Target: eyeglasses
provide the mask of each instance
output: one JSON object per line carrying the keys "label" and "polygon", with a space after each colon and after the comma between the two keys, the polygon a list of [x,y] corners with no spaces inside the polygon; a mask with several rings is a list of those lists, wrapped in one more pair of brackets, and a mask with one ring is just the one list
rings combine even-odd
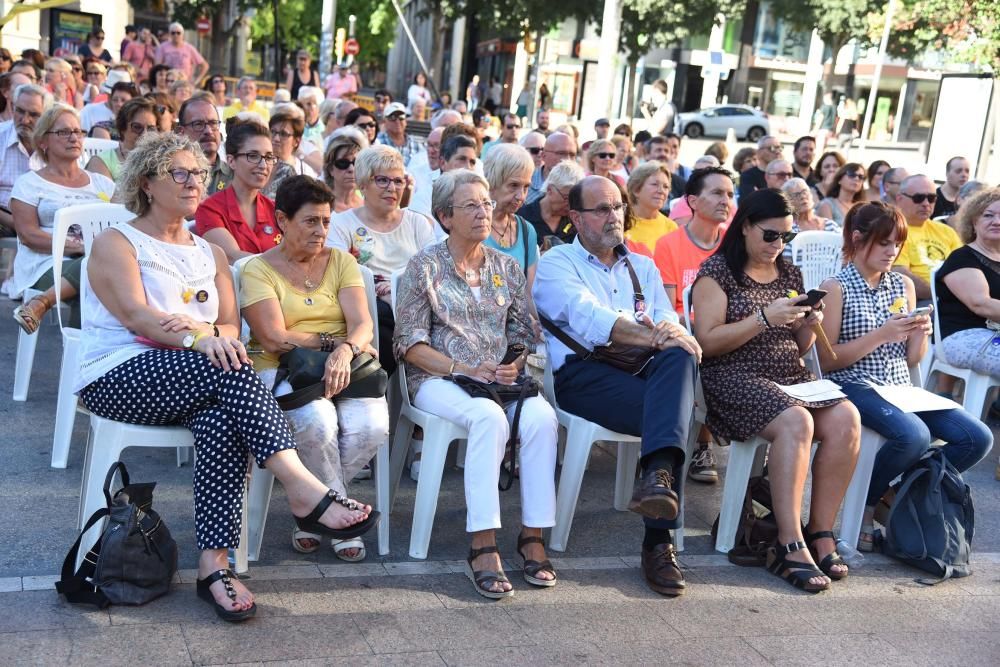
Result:
{"label": "eyeglasses", "polygon": [[82,138],[87,134],[81,129],[64,128],[57,130],[51,130],[45,133],[48,134],[53,134],[64,140],[71,137]]}
{"label": "eyeglasses", "polygon": [[41,117],[42,113],[40,112],[35,112],[26,110],[16,105],[15,105],[13,109],[15,115],[26,116],[31,119],[37,121]]}
{"label": "eyeglasses", "polygon": [[617,156],[616,155],[615,153],[598,153],[594,156],[599,159],[613,159]]}
{"label": "eyeglasses", "polygon": [[387,117],[386,120],[394,122],[398,122],[403,121],[405,120],[405,116],[402,114],[394,114],[394,115]]}
{"label": "eyeglasses", "polygon": [[140,136],[147,131],[152,132],[158,131],[158,127],[154,125],[145,125],[138,123],[133,122],[129,124],[129,127],[133,133]]}
{"label": "eyeglasses", "polygon": [[272,138],[275,138],[281,140],[291,138],[295,136],[294,134],[285,131],[277,130],[272,130],[271,133]]}
{"label": "eyeglasses", "polygon": [[340,158],[333,161],[333,166],[337,169],[343,171],[348,169],[354,165],[356,161],[352,159]]}
{"label": "eyeglasses", "polygon": [[87,76],[92,76],[105,74],[99,70],[87,70],[86,73]]}
{"label": "eyeglasses", "polygon": [[358,127],[367,130],[376,128],[377,124],[374,122],[369,122],[365,123],[355,123],[355,127]]}
{"label": "eyeglasses", "polygon": [[0,60],[11,62],[12,62],[12,57],[8,55],[2,54],[0,54]]}
{"label": "eyeglasses", "polygon": [[541,147],[528,147],[527,149],[531,155],[539,155],[544,149]]}
{"label": "eyeglasses", "polygon": [[272,166],[277,163],[278,157],[272,153],[263,154],[256,151],[251,151],[249,152],[244,152],[234,153],[234,157],[244,156],[248,163],[255,166],[260,164],[263,161]]}
{"label": "eyeglasses", "polygon": [[84,71],[82,66],[71,66],[71,70],[75,72],[82,72]]}
{"label": "eyeglasses", "polygon": [[170,35],[181,35],[184,33],[181,31],[170,31]]}
{"label": "eyeglasses", "polygon": [[382,96],[375,96],[374,101],[379,104],[386,104],[391,101],[391,98],[389,98]]}
{"label": "eyeglasses", "polygon": [[506,124],[505,127],[508,130],[520,129],[522,125],[516,124]]}
{"label": "eyeglasses", "polygon": [[558,188],[554,186],[551,186],[554,191],[564,200],[568,200],[569,191],[565,192],[565,193]]}
{"label": "eyeglasses", "polygon": [[197,133],[203,132],[206,128],[210,128],[213,130],[218,130],[221,125],[221,121],[217,120],[211,120],[207,121],[203,120],[198,120],[183,124],[180,126],[189,128]]}
{"label": "eyeglasses", "polygon": [[95,35],[95,40],[100,41],[104,40],[106,36],[102,35],[97,35],[96,37]]}
{"label": "eyeglasses", "polygon": [[916,204],[921,204],[926,201],[931,204],[935,204],[937,197],[937,193],[921,193],[915,194],[899,193],[912,200]]}
{"label": "eyeglasses", "polygon": [[615,217],[619,217],[624,214],[625,204],[621,202],[611,205],[603,205],[593,208],[586,208],[576,209],[581,213],[595,213],[600,217],[605,219],[609,218],[613,213]]}
{"label": "eyeglasses", "polygon": [[780,152],[782,151],[782,147],[779,143],[779,145],[766,146],[762,147],[763,150],[767,150],[773,152]]}
{"label": "eyeglasses", "polygon": [[797,236],[797,232],[790,231],[786,232],[780,232],[773,230],[765,229],[761,228],[763,241],[766,243],[773,243],[774,241],[781,240],[782,244],[787,245]]}
{"label": "eyeglasses", "polygon": [[378,175],[372,179],[376,186],[384,190],[388,190],[392,186],[401,191],[406,186],[407,182],[405,178],[391,178],[386,176]]}
{"label": "eyeglasses", "polygon": [[483,210],[488,214],[495,209],[497,205],[495,201],[489,200],[491,201],[469,202],[462,205],[453,205],[451,209],[464,211],[467,215],[475,215],[478,211]]}
{"label": "eyeglasses", "polygon": [[547,149],[542,149],[546,152],[551,153],[558,156],[564,160],[569,160],[576,159],[578,153],[569,151],[551,151]]}
{"label": "eyeglasses", "polygon": [[175,183],[181,185],[186,185],[192,177],[198,182],[202,184],[206,183],[208,178],[209,172],[203,169],[190,170],[182,168],[172,169],[168,172]]}
{"label": "eyeglasses", "polygon": [[769,175],[773,177],[777,177],[783,179],[789,179],[793,176],[792,172],[771,172]]}
{"label": "eyeglasses", "polygon": [[844,177],[850,178],[856,180],[863,180],[865,176],[863,173],[857,172],[848,172],[844,174]]}

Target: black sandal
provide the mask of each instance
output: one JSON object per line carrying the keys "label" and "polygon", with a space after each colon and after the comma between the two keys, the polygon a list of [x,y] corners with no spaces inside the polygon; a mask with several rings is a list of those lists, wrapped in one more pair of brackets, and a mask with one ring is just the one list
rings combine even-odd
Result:
{"label": "black sandal", "polygon": [[364,534],[379,523],[380,514],[377,510],[373,510],[364,521],[342,529],[330,528],[320,523],[319,519],[333,502],[337,502],[349,510],[357,510],[360,506],[355,502],[333,490],[329,489],[327,494],[322,498],[311,513],[305,517],[293,516],[296,524],[299,529],[306,532],[323,535],[338,539],[350,539]]}
{"label": "black sandal", "polygon": [[[832,569],[837,566],[848,568],[847,564],[835,548],[832,552],[825,557],[818,565],[821,571],[829,578],[836,581],[846,578],[850,571],[837,572]],[[817,531],[817,532],[805,535],[805,539],[809,546],[812,554],[815,559],[819,559],[818,552],[813,548],[813,544],[817,539],[831,538],[836,546],[837,539],[833,531]]]}
{"label": "black sandal", "polygon": [[[551,587],[556,585],[557,581],[557,575],[550,561],[547,559],[543,561],[528,560],[525,556],[522,550],[526,544],[537,543],[544,545],[543,539],[538,536],[518,536],[517,551],[524,561],[523,576],[526,582],[532,585],[540,587]],[[545,572],[552,575],[553,579],[543,579],[536,576],[541,572]]]}
{"label": "black sandal", "polygon": [[798,588],[811,593],[815,593],[829,589],[829,583],[819,584],[810,583],[810,579],[825,574],[814,564],[788,560],[787,556],[796,551],[808,549],[806,542],[798,541],[785,545],[774,545],[768,549],[767,558],[767,570]]}
{"label": "black sandal", "polygon": [[240,611],[231,610],[218,603],[210,590],[210,586],[217,581],[222,580],[226,590],[226,594],[230,600],[235,600],[237,594],[231,580],[238,577],[229,569],[219,569],[203,579],[197,579],[196,586],[196,592],[198,597],[212,605],[217,615],[223,620],[234,623],[244,621],[255,616],[257,609],[255,601],[248,609]]}
{"label": "black sandal", "polygon": [[510,582],[502,570],[498,571],[481,570],[477,571],[473,569],[472,562],[481,555],[489,553],[499,553],[498,548],[493,545],[477,549],[470,549],[467,564],[466,573],[473,582],[477,592],[484,597],[491,599],[503,599],[514,595],[513,589],[506,591],[495,591],[490,589],[491,585],[497,582],[504,583]]}

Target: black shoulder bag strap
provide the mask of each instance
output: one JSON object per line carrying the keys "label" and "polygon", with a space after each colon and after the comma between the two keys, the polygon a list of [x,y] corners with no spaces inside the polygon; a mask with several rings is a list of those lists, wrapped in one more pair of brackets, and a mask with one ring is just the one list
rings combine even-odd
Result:
{"label": "black shoulder bag strap", "polygon": [[123,463],[119,461],[112,465],[107,475],[103,490],[107,506],[96,511],[89,519],[67,555],[62,566],[60,579],[55,585],[57,592],[65,596],[68,602],[76,604],[92,604],[101,609],[108,607],[111,603],[92,581],[102,546],[103,532],[86,555],[75,575],[73,571],[83,537],[104,518],[110,516],[111,498],[110,486],[117,471],[121,473],[123,486],[129,486],[129,478]]}
{"label": "black shoulder bag strap", "polygon": [[[507,466],[501,465],[500,478],[498,482],[499,491],[506,491],[510,489],[513,483],[518,455],[518,448],[520,443],[519,432],[519,422],[523,405],[531,382],[529,378],[525,378],[518,398],[516,402],[508,443],[506,448],[510,448],[511,456]],[[490,390],[499,404],[499,398],[491,388]]]}
{"label": "black shoulder bag strap", "polygon": [[518,222],[518,233],[524,247],[524,256],[523,269],[526,279],[528,274],[529,251],[527,233],[526,229],[527,225],[526,221],[521,216],[515,216]]}

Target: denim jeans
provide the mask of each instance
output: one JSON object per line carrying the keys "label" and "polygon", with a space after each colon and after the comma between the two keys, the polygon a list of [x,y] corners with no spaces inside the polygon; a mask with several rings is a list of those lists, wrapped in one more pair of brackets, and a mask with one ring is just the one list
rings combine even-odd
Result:
{"label": "denim jeans", "polygon": [[[603,363],[571,357],[555,376],[554,388],[559,408],[612,430],[642,437],[641,451],[642,457],[664,448],[678,448],[677,460],[682,462],[694,406],[694,384],[697,367],[694,357],[682,349],[674,347],[657,352],[640,375],[636,376]],[[645,520],[646,525],[655,528],[677,528],[678,520]],[[674,469],[675,490],[680,497],[683,484],[681,462]]]}
{"label": "denim jeans", "polygon": [[865,384],[843,383],[842,390],[855,405],[860,413],[862,425],[875,431],[887,440],[876,456],[866,502],[869,507],[875,505],[894,478],[909,469],[929,448],[932,440],[941,439],[946,443],[943,448],[948,461],[960,472],[967,470],[984,458],[992,447],[993,439],[991,431],[978,419],[961,409],[944,410],[916,413],[905,413],[879,396],[875,390]]}

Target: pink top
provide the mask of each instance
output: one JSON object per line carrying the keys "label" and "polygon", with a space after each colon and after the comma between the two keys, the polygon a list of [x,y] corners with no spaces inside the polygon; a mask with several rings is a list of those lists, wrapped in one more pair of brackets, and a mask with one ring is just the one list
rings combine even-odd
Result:
{"label": "pink top", "polygon": [[357,81],[353,74],[349,74],[342,76],[336,71],[327,76],[324,86],[326,90],[328,99],[342,99],[346,96],[355,94],[358,90]]}
{"label": "pink top", "polygon": [[137,41],[130,41],[126,47],[123,54],[123,59],[133,65],[136,69],[137,77],[141,80],[147,78],[150,70],[155,63],[156,49],[152,44],[145,44],[136,40]]}
{"label": "pink top", "polygon": [[180,46],[176,46],[169,42],[159,44],[156,50],[156,61],[166,65],[172,69],[177,69],[185,72],[189,81],[193,81],[193,77],[197,64],[207,63],[197,49],[191,44],[184,42]]}

